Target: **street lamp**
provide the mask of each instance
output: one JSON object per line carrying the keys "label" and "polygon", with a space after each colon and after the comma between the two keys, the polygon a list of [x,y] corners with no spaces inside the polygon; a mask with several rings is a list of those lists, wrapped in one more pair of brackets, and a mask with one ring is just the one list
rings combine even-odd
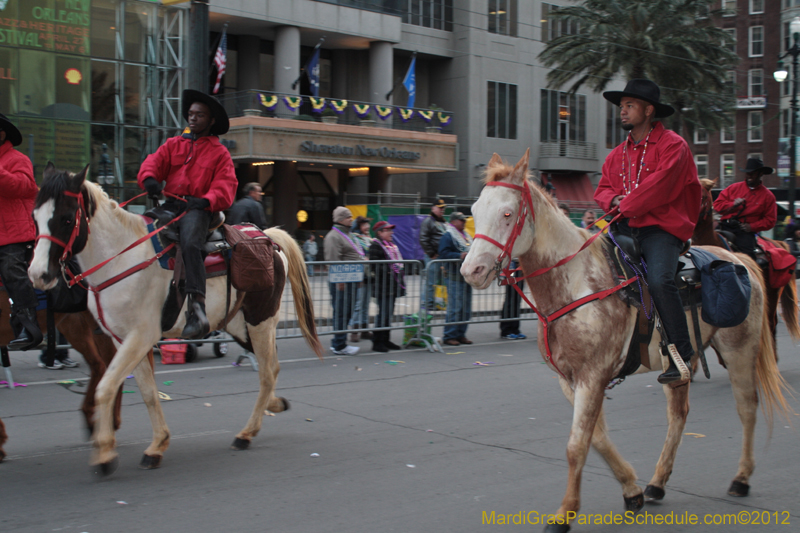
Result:
{"label": "street lamp", "polygon": [[791,122],[790,149],[790,167],[788,187],[788,200],[790,216],[795,218],[795,201],[797,152],[796,148],[797,138],[798,86],[798,58],[800,54],[800,17],[795,17],[791,22],[789,28],[792,45],[783,55],[779,56],[778,69],[774,73],[774,79],[780,83],[787,79],[788,73],[783,65],[782,59],[788,56],[792,56],[792,97],[790,101]]}

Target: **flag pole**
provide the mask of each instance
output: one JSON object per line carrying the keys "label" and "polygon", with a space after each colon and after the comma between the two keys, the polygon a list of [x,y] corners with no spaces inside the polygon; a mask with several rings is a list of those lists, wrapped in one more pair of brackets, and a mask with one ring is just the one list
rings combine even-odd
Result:
{"label": "flag pole", "polygon": [[216,55],[216,51],[219,46],[220,42],[221,42],[222,36],[226,31],[227,28],[229,24],[229,21],[226,21],[223,26],[223,30],[219,35],[217,40],[213,46],[209,48],[215,52],[212,55],[211,62],[211,66],[213,67],[215,66],[214,61],[214,56]]}
{"label": "flag pole", "polygon": [[323,35],[315,46],[305,65],[301,69],[298,77],[292,84],[292,90],[296,89],[297,85],[300,81],[304,73],[306,72],[308,63],[313,57],[316,52],[321,46],[325,40],[325,36]]}
{"label": "flag pole", "polygon": [[387,101],[396,88],[401,84],[407,73],[411,65],[417,54],[417,51],[414,51],[402,76],[398,77],[395,83],[390,91],[386,94],[385,98]]}

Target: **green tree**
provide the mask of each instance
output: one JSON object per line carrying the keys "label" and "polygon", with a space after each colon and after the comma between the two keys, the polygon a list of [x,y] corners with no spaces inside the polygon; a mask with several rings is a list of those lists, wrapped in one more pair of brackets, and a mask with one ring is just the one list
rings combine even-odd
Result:
{"label": "green tree", "polygon": [[553,22],[566,21],[578,24],[578,35],[563,35],[549,42],[539,56],[544,65],[552,68],[547,77],[550,87],[559,88],[569,84],[569,90],[574,93],[584,84],[596,91],[603,91],[614,77],[651,79],[661,87],[661,100],[675,107],[676,113],[670,126],[681,134],[685,124],[690,131],[699,126],[714,132],[730,124],[729,112],[735,108],[736,87],[728,80],[728,72],[736,67],[739,57],[730,50],[735,41],[713,22],[725,12],[710,7],[718,0],[586,0],[579,5],[558,8],[550,14]]}

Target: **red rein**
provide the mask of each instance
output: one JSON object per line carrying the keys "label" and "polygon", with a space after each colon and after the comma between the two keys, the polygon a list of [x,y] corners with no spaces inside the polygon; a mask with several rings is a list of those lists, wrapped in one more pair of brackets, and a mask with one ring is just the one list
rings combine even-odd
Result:
{"label": "red rein", "polygon": [[[481,234],[475,234],[474,239],[483,239],[499,248],[501,252],[495,262],[495,270],[505,276],[505,280],[500,282],[501,285],[511,285],[520,295],[536,314],[543,326],[546,352],[546,359],[564,379],[568,379],[554,362],[548,339],[548,326],[554,321],[572,311],[590,302],[603,299],[635,282],[638,278],[634,277],[614,287],[587,296],[572,302],[547,316],[543,315],[537,308],[525,295],[523,290],[517,284],[520,280],[541,275],[570,261],[579,253],[585,249],[600,236],[601,232],[592,236],[573,254],[548,267],[541,268],[522,277],[512,278],[513,271],[507,266],[502,266],[504,259],[511,259],[514,243],[521,233],[529,212],[535,223],[535,214],[529,187],[516,185],[504,182],[492,181],[485,186],[500,186],[520,191],[522,195],[520,202],[518,217],[508,242],[504,245],[488,236]],[[618,214],[610,221],[613,223],[620,218],[622,214]]]}

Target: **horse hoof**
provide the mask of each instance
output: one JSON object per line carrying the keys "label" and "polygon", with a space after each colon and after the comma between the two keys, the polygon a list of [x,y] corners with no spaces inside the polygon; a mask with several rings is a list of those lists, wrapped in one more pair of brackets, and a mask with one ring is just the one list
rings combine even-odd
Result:
{"label": "horse hoof", "polygon": [[117,470],[119,461],[118,457],[114,457],[113,459],[108,462],[95,465],[94,470],[94,474],[104,477],[108,476],[112,474]]}
{"label": "horse hoof", "polygon": [[625,511],[631,511],[635,513],[641,510],[644,506],[644,497],[642,493],[640,493],[630,498],[624,497],[625,507]]}
{"label": "horse hoof", "polygon": [[665,491],[663,488],[652,485],[647,485],[644,494],[646,501],[650,502],[653,501],[659,501],[663,499],[665,495]]}
{"label": "horse hoof", "polygon": [[157,455],[152,456],[150,455],[144,454],[139,466],[143,469],[154,469],[159,468],[163,456]]}
{"label": "horse hoof", "polygon": [[731,485],[728,491],[728,494],[735,497],[744,497],[748,496],[750,486],[748,484],[738,481],[734,480]]}
{"label": "horse hoof", "polygon": [[236,437],[231,446],[231,449],[238,450],[245,450],[249,448],[250,442],[249,440],[243,439]]}
{"label": "horse hoof", "polygon": [[283,405],[283,411],[287,411],[291,409],[291,405],[290,402],[286,399],[282,397],[278,398],[280,399]]}
{"label": "horse hoof", "polygon": [[553,523],[547,525],[544,530],[544,533],[566,533],[570,530],[570,526],[565,523],[563,524]]}

